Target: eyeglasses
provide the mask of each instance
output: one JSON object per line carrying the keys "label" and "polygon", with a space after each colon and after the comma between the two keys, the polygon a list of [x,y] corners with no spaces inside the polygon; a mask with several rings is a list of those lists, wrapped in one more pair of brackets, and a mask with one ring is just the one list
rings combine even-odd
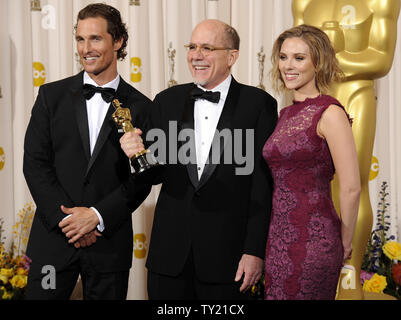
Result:
{"label": "eyeglasses", "polygon": [[211,45],[204,44],[200,45],[194,44],[188,44],[184,46],[187,50],[190,53],[194,53],[199,49],[202,54],[202,55],[206,56],[210,55],[213,51],[220,50],[234,50],[230,48],[219,47],[215,47]]}

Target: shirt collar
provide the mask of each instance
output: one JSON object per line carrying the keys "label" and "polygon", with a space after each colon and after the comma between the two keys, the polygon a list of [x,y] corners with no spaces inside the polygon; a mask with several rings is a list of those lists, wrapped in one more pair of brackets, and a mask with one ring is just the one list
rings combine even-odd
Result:
{"label": "shirt collar", "polygon": [[[121,75],[117,74],[117,77],[108,83],[105,84],[100,87],[107,88],[112,88],[116,90],[118,88],[120,80],[120,76]],[[83,80],[84,85],[85,84],[90,84],[95,86],[99,86],[89,75],[85,70]]]}
{"label": "shirt collar", "polygon": [[[216,92],[216,91],[220,92],[220,99],[224,101],[225,101],[228,94],[229,89],[231,84],[232,79],[232,75],[230,73],[229,76],[222,82],[217,86],[209,91]],[[208,90],[202,87],[202,86],[198,85],[199,88],[205,91]]]}

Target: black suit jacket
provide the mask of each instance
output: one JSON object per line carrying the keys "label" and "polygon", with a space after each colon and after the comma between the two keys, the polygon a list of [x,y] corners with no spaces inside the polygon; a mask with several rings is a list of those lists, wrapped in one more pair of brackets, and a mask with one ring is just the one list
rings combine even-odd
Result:
{"label": "black suit jacket", "polygon": [[[24,173],[27,183],[37,207],[26,254],[32,259],[35,266],[54,265],[58,271],[66,267],[78,249],[88,256],[96,271],[106,272],[130,269],[132,261],[132,248],[133,244],[131,214],[145,198],[150,189],[130,185],[131,194],[127,194],[126,186],[130,171],[128,159],[120,148],[119,140],[122,135],[113,121],[111,115],[115,109],[111,104],[98,137],[92,156],[90,155],[88,123],[85,99],[82,92],[83,80],[83,71],[75,76],[41,86],[32,113],[25,137],[24,154]],[[67,207],[83,206],[88,207],[94,206],[100,213],[104,221],[105,231],[95,244],[87,248],[75,249],[57,225],[66,216],[60,209],[61,204]],[[121,78],[116,96],[125,107],[130,107],[134,123],[139,126],[145,125],[146,113],[151,101]]]}
{"label": "black suit jacket", "polygon": [[[190,139],[179,143],[177,149],[168,143],[178,140],[174,132],[169,132],[169,127],[175,127],[170,123],[177,123],[178,133],[183,129],[194,129],[194,102],[189,96],[194,84],[185,84],[170,88],[158,94],[155,98],[151,111],[152,126],[167,132],[166,169],[162,178],[163,183],[156,207],[147,262],[147,268],[156,273],[174,276],[180,273],[192,248],[197,276],[204,281],[221,283],[233,281],[242,254],[249,254],[264,258],[266,240],[271,206],[272,184],[269,170],[262,156],[262,149],[265,142],[274,129],[277,119],[277,102],[267,93],[259,89],[241,84],[233,78],[217,128],[220,132],[227,129],[234,137],[234,129],[241,129],[242,142],[237,140],[232,149],[228,140],[220,139],[220,147],[216,134],[212,145],[219,156],[220,164],[210,162],[205,167],[199,182],[196,163],[186,165],[169,163],[177,156],[177,150],[188,150],[191,143]],[[235,170],[242,166],[233,156],[235,147],[241,146],[245,154],[245,129],[254,129],[253,153],[247,155],[254,159],[254,169],[251,175],[237,175]],[[223,164],[225,157],[233,159],[233,163]],[[160,156],[156,150],[156,156]]]}

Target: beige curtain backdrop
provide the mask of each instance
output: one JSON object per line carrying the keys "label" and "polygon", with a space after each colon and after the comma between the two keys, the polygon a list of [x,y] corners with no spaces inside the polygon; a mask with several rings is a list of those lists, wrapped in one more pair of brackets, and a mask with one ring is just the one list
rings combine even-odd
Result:
{"label": "beige curtain backdrop", "polygon": [[[234,77],[241,82],[256,86],[260,84],[261,62],[265,65],[262,85],[278,99],[280,107],[285,106],[286,99],[273,93],[267,75],[270,65],[270,55],[274,39],[284,30],[292,26],[291,0],[110,0],[105,2],[119,9],[128,28],[130,37],[127,58],[118,64],[121,76],[151,99],[160,91],[167,88],[171,75],[179,83],[190,82],[191,78],[186,63],[186,53],[183,45],[189,42],[192,28],[204,18],[217,18],[234,26],[239,32],[241,39],[240,59],[233,69]],[[12,227],[19,211],[32,201],[22,173],[23,145],[24,136],[30,113],[40,85],[73,75],[81,69],[76,53],[73,28],[78,11],[88,4],[97,1],[77,0],[0,0],[0,85],[1,89],[0,106],[0,217],[5,220],[6,244],[10,244],[12,236]],[[390,74],[376,82],[377,96],[377,128],[370,191],[372,206],[375,215],[379,200],[378,195],[383,181],[388,183],[389,214],[391,218],[391,232],[401,239],[401,228],[397,228],[401,220],[401,211],[397,209],[401,202],[401,122],[400,93],[401,76],[400,19],[398,23],[398,42],[393,66]],[[133,215],[135,252],[131,272],[128,299],[147,299],[145,262],[150,236],[154,208],[160,186],[156,186],[145,202]],[[170,72],[169,50],[174,51],[174,74]],[[39,4],[40,8],[35,8],[32,4]]]}

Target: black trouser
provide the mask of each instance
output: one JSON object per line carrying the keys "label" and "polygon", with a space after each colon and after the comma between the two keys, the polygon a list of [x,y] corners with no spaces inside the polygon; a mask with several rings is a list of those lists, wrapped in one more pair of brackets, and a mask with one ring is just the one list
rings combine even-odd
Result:
{"label": "black trouser", "polygon": [[56,271],[55,288],[44,289],[43,285],[47,288],[49,283],[45,277],[50,276],[50,272],[42,274],[43,265],[38,265],[33,262],[30,269],[25,300],[65,300],[69,299],[77,282],[78,276],[81,275],[83,290],[83,296],[84,300],[125,300],[126,298],[128,287],[129,271],[102,273],[96,272],[90,262],[85,255],[81,254],[83,250],[79,250],[72,263],[66,268],[60,271]]}
{"label": "black trouser", "polygon": [[197,278],[194,265],[192,251],[190,253],[183,270],[178,276],[174,277],[164,275],[148,271],[148,295],[150,300],[249,300],[250,296],[249,291],[245,293],[241,293],[239,289],[242,283],[243,278],[238,282],[233,281],[232,283],[210,283],[202,281]]}

